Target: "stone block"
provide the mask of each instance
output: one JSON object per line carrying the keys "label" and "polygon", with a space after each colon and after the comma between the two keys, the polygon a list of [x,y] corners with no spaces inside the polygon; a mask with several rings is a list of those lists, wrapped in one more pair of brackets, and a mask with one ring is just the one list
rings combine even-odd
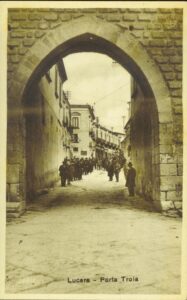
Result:
{"label": "stone block", "polygon": [[181,39],[182,41],[182,31],[174,31],[170,33],[170,37],[173,39],[179,39],[180,40]]}
{"label": "stone block", "polygon": [[64,13],[60,14],[60,17],[61,21],[67,21],[71,20],[71,14],[66,14],[68,13],[64,14],[62,14]]}
{"label": "stone block", "polygon": [[10,48],[12,47],[7,47],[8,53],[8,55],[17,54],[18,52],[18,47],[16,47]]}
{"label": "stone block", "polygon": [[38,24],[38,28],[43,30],[48,29],[48,25],[49,27],[48,22],[41,22]]}
{"label": "stone block", "polygon": [[11,63],[19,63],[20,59],[20,56],[18,55],[11,55],[10,58]]}
{"label": "stone block", "polygon": [[160,194],[160,201],[166,201],[167,199],[167,192],[163,191],[161,191]]}
{"label": "stone block", "polygon": [[31,47],[33,44],[34,46],[35,40],[34,38],[28,38],[23,40],[23,45],[26,47]]}
{"label": "stone block", "polygon": [[17,202],[19,198],[19,184],[10,184],[9,195],[9,201],[12,202]]}
{"label": "stone block", "polygon": [[151,21],[152,19],[152,15],[145,13],[140,13],[138,16],[138,20],[141,21]]}
{"label": "stone block", "polygon": [[181,199],[181,194],[180,196],[177,192],[176,194],[176,191],[168,191],[167,194],[167,201],[176,201]]}
{"label": "stone block", "polygon": [[175,90],[171,90],[170,92],[172,97],[182,97],[182,89],[179,89]]}
{"label": "stone block", "polygon": [[20,49],[19,47],[19,54],[21,55],[25,55],[28,50],[29,49],[25,47],[21,47]]}
{"label": "stone block", "polygon": [[160,175],[163,176],[161,175],[165,176],[172,175],[176,175],[174,176],[178,175],[177,172],[177,164],[165,164],[161,163],[160,166]]}
{"label": "stone block", "polygon": [[10,34],[11,38],[24,38],[25,36],[25,32],[21,31],[22,30],[18,31],[19,30],[15,31],[12,31]]}
{"label": "stone block", "polygon": [[172,9],[160,8],[159,7],[158,11],[165,14],[171,14],[172,13]]}
{"label": "stone block", "polygon": [[166,80],[174,80],[176,76],[177,75],[173,72],[167,72],[169,73],[164,73],[164,76]]}
{"label": "stone block", "polygon": [[182,57],[177,55],[173,56],[170,56],[170,63],[173,64],[181,64],[182,62]]}
{"label": "stone block", "polygon": [[111,14],[107,15],[107,20],[110,22],[119,22],[121,19],[121,15],[119,14]]}
{"label": "stone block", "polygon": [[182,176],[183,174],[183,165],[181,164],[177,164],[177,175]]}
{"label": "stone block", "polygon": [[167,48],[162,50],[162,53],[167,56],[172,55],[170,56],[176,55],[176,48],[174,47],[172,48]]}
{"label": "stone block", "polygon": [[122,19],[125,21],[136,21],[137,19],[137,15],[135,14],[127,14],[123,15]]}
{"label": "stone block", "polygon": [[16,39],[12,39],[8,41],[8,47],[13,48],[11,47],[16,47],[20,45],[20,40]]}
{"label": "stone block", "polygon": [[167,175],[169,176],[160,176],[160,190],[163,191],[172,191],[176,190],[176,185],[178,184],[182,184],[180,183],[182,178],[183,177],[175,176]]}
{"label": "stone block", "polygon": [[176,209],[181,210],[182,210],[182,205],[183,207],[182,202],[183,201],[174,201],[174,205]]}
{"label": "stone block", "polygon": [[174,114],[182,115],[183,111],[183,110],[181,105],[177,105],[179,106],[176,106],[173,108],[174,112]]}
{"label": "stone block", "polygon": [[19,22],[12,22],[8,24],[9,28],[10,28],[10,30],[19,28],[20,26]]}
{"label": "stone block", "polygon": [[177,29],[178,29],[178,25],[176,20],[172,20],[168,21],[168,19],[167,22],[164,22],[163,26],[164,24],[164,29],[169,30],[173,30],[173,31]]}
{"label": "stone block", "polygon": [[161,201],[160,203],[163,211],[168,211],[166,210],[174,209],[174,205],[172,201]]}
{"label": "stone block", "polygon": [[160,163],[169,163],[174,162],[172,160],[172,156],[166,153],[164,154],[160,154]]}
{"label": "stone block", "polygon": [[7,210],[11,212],[19,211],[20,206],[20,202],[7,202],[6,205]]}
{"label": "stone block", "polygon": [[35,36],[36,38],[40,38],[44,36],[45,34],[45,32],[41,30],[37,30],[36,32],[35,30]]}
{"label": "stone block", "polygon": [[27,34],[27,38],[33,38],[34,36],[34,32],[33,31],[29,31]]}
{"label": "stone block", "polygon": [[34,20],[41,20],[42,16],[41,14],[37,13],[32,13],[30,14],[29,15],[29,19],[33,21]]}
{"label": "stone block", "polygon": [[172,89],[177,89],[182,87],[182,85],[181,81],[174,80],[176,81],[172,80],[174,81],[168,81],[169,88]]}
{"label": "stone block", "polygon": [[11,19],[14,21],[22,21],[27,19],[27,14],[21,12],[19,13],[11,13]]}
{"label": "stone block", "polygon": [[49,12],[51,13],[47,13],[44,15],[44,19],[48,21],[54,21],[58,19],[58,14],[53,12]]}
{"label": "stone block", "polygon": [[160,153],[172,154],[173,152],[172,145],[160,145]]}
{"label": "stone block", "polygon": [[168,56],[162,56],[164,55],[160,56],[155,56],[154,58],[157,62],[161,64],[166,63],[167,63],[169,59]]}
{"label": "stone block", "polygon": [[131,36],[134,36],[136,38],[141,38],[142,36],[142,32],[138,30],[137,32],[137,30],[133,30],[131,34],[133,35]]}
{"label": "stone block", "polygon": [[148,30],[158,30],[162,29],[163,25],[162,27],[162,23],[158,22],[150,22],[152,23],[147,23],[147,26]]}
{"label": "stone block", "polygon": [[182,47],[183,46],[183,42],[182,39],[180,40],[175,40],[175,46],[178,47]]}
{"label": "stone block", "polygon": [[177,79],[182,81],[183,77],[182,79],[182,73],[177,73]]}
{"label": "stone block", "polygon": [[150,14],[158,12],[158,9],[154,8],[156,9],[152,8],[145,8],[142,10],[146,13],[150,13]]}
{"label": "stone block", "polygon": [[18,164],[7,164],[7,183],[19,183],[19,175],[20,165]]}
{"label": "stone block", "polygon": [[166,38],[167,37],[167,33],[166,32],[157,30],[158,31],[152,31],[151,34],[153,38],[158,39]]}
{"label": "stone block", "polygon": [[12,148],[12,146],[10,150],[8,147],[7,151],[8,157],[8,162],[11,164],[19,163],[21,158],[21,152],[19,151],[14,151]]}
{"label": "stone block", "polygon": [[21,22],[21,28],[26,29],[36,29],[37,27],[37,22],[29,21],[23,21],[25,22]]}
{"label": "stone block", "polygon": [[174,69],[178,72],[182,72],[182,64],[176,64],[174,67]]}
{"label": "stone block", "polygon": [[162,53],[163,50],[159,48],[150,48],[149,50],[152,55],[163,55],[163,51]]}
{"label": "stone block", "polygon": [[142,9],[136,8],[128,8],[128,12],[133,13],[138,13],[142,12]]}
{"label": "stone block", "polygon": [[173,72],[174,71],[174,67],[172,65],[166,64],[162,64],[161,66],[160,64],[160,69],[164,72]]}

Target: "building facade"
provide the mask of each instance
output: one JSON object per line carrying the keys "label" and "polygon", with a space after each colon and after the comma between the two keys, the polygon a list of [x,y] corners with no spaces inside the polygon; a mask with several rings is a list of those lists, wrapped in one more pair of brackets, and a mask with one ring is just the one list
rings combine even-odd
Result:
{"label": "building facade", "polygon": [[113,155],[119,152],[120,146],[120,139],[118,135],[118,133],[114,132],[99,124],[98,119],[97,122],[94,123],[93,130],[93,134],[95,142],[95,155],[97,159],[103,159],[107,157],[109,158]]}
{"label": "building facade", "polygon": [[71,123],[73,131],[72,130],[72,135],[71,144],[73,156],[78,157],[86,157],[95,157],[95,142],[92,135],[93,121],[94,123],[95,117],[94,112],[92,107],[91,106],[86,104],[87,105],[71,105]]}
{"label": "building facade", "polygon": [[32,197],[43,189],[54,184],[55,181],[59,179],[58,170],[59,165],[66,156],[70,156],[70,129],[71,131],[70,124],[71,121],[70,116],[70,104],[63,90],[63,83],[67,78],[62,59],[40,78],[40,80],[30,94],[25,108],[26,114],[25,113],[26,131],[26,156],[27,160],[26,173],[27,199],[32,200]]}

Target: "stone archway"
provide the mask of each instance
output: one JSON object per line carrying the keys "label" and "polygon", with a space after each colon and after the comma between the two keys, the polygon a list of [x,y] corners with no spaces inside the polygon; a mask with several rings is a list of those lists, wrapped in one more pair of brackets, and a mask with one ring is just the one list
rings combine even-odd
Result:
{"label": "stone archway", "polygon": [[[24,138],[25,132],[23,112],[19,110],[22,106],[22,102],[29,86],[43,74],[49,66],[53,64],[57,60],[59,56],[70,54],[72,52],[84,51],[89,44],[87,51],[96,51],[107,54],[113,57],[131,73],[135,77],[137,81],[141,82],[145,93],[150,94],[154,96],[156,106],[158,114],[158,131],[159,138],[156,146],[157,164],[157,174],[158,180],[154,195],[154,199],[158,207],[167,208],[172,204],[168,201],[166,206],[166,202],[162,200],[160,189],[160,167],[162,171],[159,159],[159,147],[165,145],[172,144],[172,115],[171,102],[168,89],[158,67],[150,57],[142,45],[130,34],[116,26],[103,21],[99,21],[94,17],[84,17],[79,20],[74,20],[64,25],[59,26],[56,30],[47,34],[33,45],[21,61],[13,80],[9,84],[8,96],[9,100],[9,114],[14,116],[14,122],[10,121],[10,131],[17,123],[18,136],[15,142],[22,151],[17,164],[14,164],[16,176],[19,178],[18,188],[19,192],[16,201],[20,203],[20,209],[23,209],[25,205],[25,187],[24,183],[25,161],[25,152]],[[164,135],[160,133],[163,127],[170,126],[170,135],[167,136],[167,142]],[[19,114],[14,113],[18,107]],[[83,44],[79,48],[79,43]]]}

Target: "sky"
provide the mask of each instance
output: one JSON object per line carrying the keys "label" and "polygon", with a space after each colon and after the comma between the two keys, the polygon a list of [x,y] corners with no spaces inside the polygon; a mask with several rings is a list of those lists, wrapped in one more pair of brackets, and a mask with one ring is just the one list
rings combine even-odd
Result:
{"label": "sky", "polygon": [[109,57],[105,55],[96,53],[78,53],[69,55],[63,59],[68,79],[63,86],[64,91],[70,91],[70,104],[89,104],[94,106],[95,115],[99,117],[99,121],[101,125],[105,126],[109,129],[113,128],[114,131],[123,132],[123,116],[126,116],[125,121],[127,121],[128,111],[128,105],[127,103],[130,99],[130,75],[126,70],[117,63],[116,63]]}

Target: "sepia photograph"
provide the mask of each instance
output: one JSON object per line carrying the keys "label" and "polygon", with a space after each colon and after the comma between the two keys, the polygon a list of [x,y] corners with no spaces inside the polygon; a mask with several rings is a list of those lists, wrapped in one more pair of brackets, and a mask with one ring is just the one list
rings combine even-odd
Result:
{"label": "sepia photograph", "polygon": [[184,266],[184,213],[183,142],[184,60],[184,37],[186,10],[185,4],[175,0],[171,6],[158,1],[156,6],[151,2],[85,1],[47,1],[3,2],[0,13],[5,35],[3,42],[4,55],[2,61],[2,74],[6,101],[2,95],[2,101],[6,108],[5,123],[5,158],[1,168],[5,178],[4,205],[2,215],[4,234],[2,239],[4,247],[4,273],[2,299],[151,299],[187,299],[183,286],[186,282]]}

